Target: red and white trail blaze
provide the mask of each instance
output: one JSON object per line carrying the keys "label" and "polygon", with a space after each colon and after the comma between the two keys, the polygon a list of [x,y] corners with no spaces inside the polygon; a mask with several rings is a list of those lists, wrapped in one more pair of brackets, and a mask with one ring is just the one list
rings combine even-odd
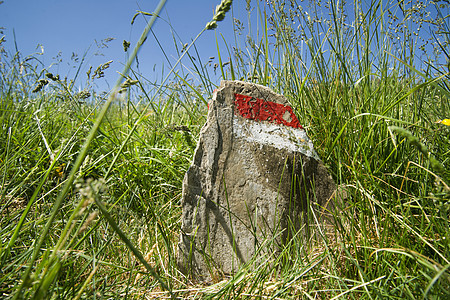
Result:
{"label": "red and white trail blaze", "polygon": [[254,98],[253,97],[239,94],[235,94],[235,104],[236,112],[240,114],[243,117],[247,119],[259,121],[268,121],[272,123],[281,124],[294,128],[303,129],[298,120],[291,107],[290,106],[268,101],[262,99]]}

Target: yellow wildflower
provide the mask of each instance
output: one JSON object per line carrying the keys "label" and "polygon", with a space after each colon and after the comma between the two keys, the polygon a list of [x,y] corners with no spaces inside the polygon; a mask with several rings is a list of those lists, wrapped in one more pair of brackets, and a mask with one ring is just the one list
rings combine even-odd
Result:
{"label": "yellow wildflower", "polygon": [[446,125],[446,126],[450,126],[450,119],[443,119],[438,121],[435,123],[440,123]]}

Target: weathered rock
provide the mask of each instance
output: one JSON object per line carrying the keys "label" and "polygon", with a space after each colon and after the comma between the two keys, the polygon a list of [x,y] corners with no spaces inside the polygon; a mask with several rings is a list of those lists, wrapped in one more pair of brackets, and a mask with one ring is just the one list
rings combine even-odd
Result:
{"label": "weathered rock", "polygon": [[311,204],[324,208],[335,190],[335,184],[314,150],[313,146],[285,98],[262,86],[238,81],[223,81],[209,104],[209,110],[206,124],[202,129],[192,164],[186,174],[183,182],[182,205],[182,227],[179,245],[178,264],[183,272],[199,280],[209,280],[217,274],[232,274],[241,265],[249,262],[258,251],[257,257],[269,253],[277,253],[281,246],[303,226],[307,223],[307,211]]}

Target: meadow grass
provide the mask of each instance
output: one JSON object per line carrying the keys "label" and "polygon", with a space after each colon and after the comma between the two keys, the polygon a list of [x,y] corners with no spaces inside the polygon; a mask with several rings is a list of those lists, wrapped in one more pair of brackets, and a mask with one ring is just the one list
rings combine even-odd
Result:
{"label": "meadow grass", "polygon": [[[195,50],[195,40],[180,53],[180,59],[191,59],[193,76],[170,73],[162,82],[149,82],[133,69],[106,97],[87,87],[82,93],[74,91],[75,82],[58,78],[31,56],[1,52],[0,71],[0,139],[1,297],[49,299],[86,298],[147,298],[370,299],[445,299],[449,297],[450,275],[450,171],[450,127],[435,122],[450,117],[449,85],[448,60],[448,20],[443,17],[449,4],[373,1],[346,5],[339,1],[306,3],[293,1],[247,2],[248,28],[243,20],[234,19],[236,38],[217,50],[218,70],[224,79],[240,79],[266,85],[287,97],[337,184],[346,190],[346,202],[340,213],[334,215],[334,226],[325,226],[311,215],[312,235],[310,241],[301,235],[293,237],[279,257],[267,256],[263,264],[243,266],[235,276],[217,277],[214,282],[201,284],[181,273],[175,263],[181,214],[181,184],[192,157],[201,126],[206,122],[207,102],[218,82],[212,81],[212,68],[198,63],[202,59]],[[199,35],[216,27],[230,7],[232,1],[224,1]],[[429,24],[435,34],[433,55],[424,50],[423,24]]]}

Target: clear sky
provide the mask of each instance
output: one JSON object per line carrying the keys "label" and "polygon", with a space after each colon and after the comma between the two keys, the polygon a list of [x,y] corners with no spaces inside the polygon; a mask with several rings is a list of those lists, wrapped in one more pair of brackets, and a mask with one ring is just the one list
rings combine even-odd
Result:
{"label": "clear sky", "polygon": [[[36,56],[48,70],[63,77],[73,78],[84,53],[88,51],[82,70],[83,79],[79,81],[82,86],[85,77],[85,73],[91,65],[95,69],[99,65],[110,60],[114,61],[107,71],[104,81],[98,83],[100,89],[108,89],[107,82],[111,88],[117,79],[117,72],[122,70],[127,57],[123,49],[123,40],[131,41],[131,49],[138,40],[150,17],[138,16],[132,26],[130,21],[138,10],[152,12],[160,1],[156,0],[81,0],[74,1],[64,0],[5,0],[0,6],[0,27],[4,27],[6,41],[3,45],[8,52],[15,53],[15,46],[21,52],[23,57],[36,53],[44,53]],[[179,45],[190,42],[205,26],[211,20],[216,6],[221,0],[168,0],[159,20],[155,23],[153,30],[171,63],[178,59],[169,22],[180,38]],[[138,57],[140,72],[150,79],[160,78],[162,65],[167,67],[168,63],[151,32]],[[206,62],[210,56],[217,56],[214,30],[204,33],[196,44],[202,59]],[[228,36],[232,35],[231,14],[228,14],[223,22],[218,23],[218,32]],[[234,1],[234,13],[244,12],[245,1]],[[106,43],[107,47],[102,47],[102,41],[108,38],[115,39]],[[56,65],[58,53],[63,61]],[[183,62],[190,62],[186,57]],[[76,58],[78,54],[78,61],[71,60]],[[235,9],[241,5],[243,9]]]}
{"label": "clear sky", "polygon": [[[86,72],[90,66],[95,70],[99,65],[112,60],[111,67],[105,71],[105,78],[96,81],[98,92],[109,90],[116,81],[128,56],[123,49],[123,40],[131,42],[131,50],[138,40],[150,17],[138,16],[132,26],[131,21],[137,10],[153,12],[160,0],[79,0],[75,1],[63,0],[4,0],[0,7],[0,27],[4,27],[6,42],[2,45],[11,54],[16,53],[16,47],[22,54],[22,58],[34,54],[43,64],[43,68],[63,78],[73,79],[85,53],[87,54],[75,86],[82,89],[86,78]],[[221,0],[167,0],[166,5],[152,31],[158,39],[158,43],[151,32],[138,57],[139,73],[152,82],[161,80],[163,66],[166,71],[169,63],[174,63],[179,57],[175,49],[174,34],[179,47],[191,41],[205,26],[211,20],[216,6]],[[212,64],[217,63],[216,35],[222,34],[230,45],[234,44],[232,17],[237,18],[245,23],[247,19],[246,0],[234,0],[232,12],[228,13],[224,21],[218,23],[217,31],[212,30],[204,33],[196,44],[203,65],[212,56],[216,57]],[[387,1],[389,13],[391,9],[400,19],[404,18],[398,3]],[[426,22],[421,32],[426,40],[431,36]],[[434,20],[436,16],[436,9],[432,5],[426,8],[432,12],[429,20]],[[221,53],[227,52],[221,38],[219,37]],[[347,4],[351,23],[353,4]],[[416,60],[420,61],[426,59],[418,52]],[[441,11],[448,16],[449,5]],[[427,53],[433,53],[430,45],[427,45]],[[183,63],[189,66],[189,60],[186,56]],[[115,38],[109,42],[103,43],[107,38]],[[227,56],[222,58],[224,63],[228,60]],[[190,54],[196,55],[192,48]],[[308,9],[306,0],[303,5]],[[256,1],[251,1],[254,8]],[[251,13],[253,18],[258,13]],[[304,56],[307,64],[308,57]],[[252,23],[253,29],[257,25]],[[413,8],[411,3],[408,8]],[[327,14],[326,9],[322,13]]]}

